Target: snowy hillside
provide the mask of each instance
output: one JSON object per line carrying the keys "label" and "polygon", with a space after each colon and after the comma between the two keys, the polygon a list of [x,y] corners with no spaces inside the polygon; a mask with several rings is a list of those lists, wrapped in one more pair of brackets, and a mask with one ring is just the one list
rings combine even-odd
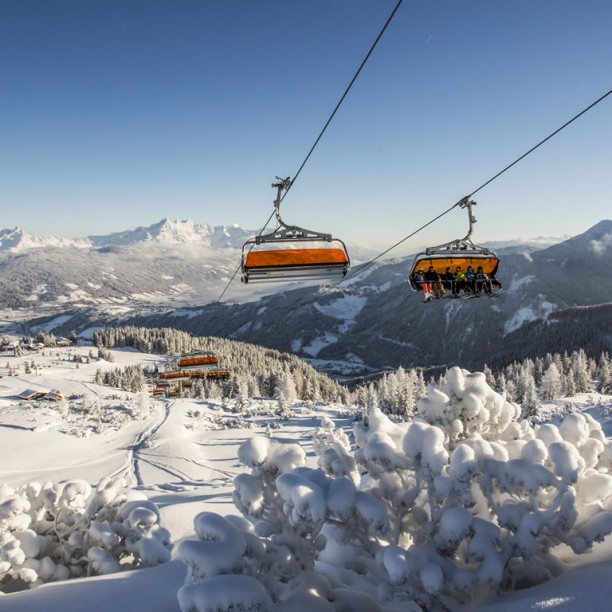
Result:
{"label": "snowy hillside", "polygon": [[[263,297],[259,301],[242,304],[217,304],[177,311],[160,311],[131,319],[130,324],[157,327],[170,326],[194,333],[228,337],[293,352],[339,374],[349,368],[363,372],[393,368],[400,364],[405,367],[450,365],[459,358],[467,367],[483,369],[484,364],[499,368],[514,360],[583,348],[596,358],[601,351],[612,351],[612,286],[600,281],[609,275],[608,257],[611,247],[612,221],[603,221],[583,234],[560,244],[533,252],[515,252],[502,257],[498,277],[505,287],[504,293],[495,299],[441,300],[424,306],[421,295],[411,290],[405,278],[412,260],[379,261],[362,275],[331,289],[306,287]],[[77,320],[65,324],[59,331],[65,334],[71,324],[80,324]]]}
{"label": "snowy hillside", "polygon": [[[4,354],[0,359],[0,442],[4,454],[0,482],[0,570],[6,574],[1,586],[14,585],[0,600],[0,610],[63,612],[121,610],[126,612],[204,610],[214,601],[217,610],[250,609],[299,612],[312,609],[394,611],[448,608],[472,601],[478,610],[532,609],[606,609],[612,590],[607,579],[612,560],[609,537],[587,554],[577,554],[610,530],[611,397],[591,393],[544,403],[538,424],[517,421],[517,409],[488,388],[482,376],[453,370],[444,390],[430,388],[427,399],[420,399],[414,420],[391,420],[372,404],[364,421],[358,408],[332,403],[292,401],[283,417],[278,417],[278,400],[155,399],[94,384],[96,370],[160,365],[160,355],[111,349],[111,363],[91,356],[91,347],[68,347],[20,357]],[[57,491],[59,501],[80,486],[69,507],[87,503],[102,478],[123,485],[123,498],[150,504],[140,515],[169,533],[170,562],[145,556],[152,567],[132,571],[138,559],[125,557],[121,573],[111,573],[99,560],[110,550],[104,520],[88,530],[91,545],[87,576],[66,580],[50,572],[52,552],[35,533],[42,525],[23,523],[40,490]],[[491,586],[504,574],[505,591],[513,580],[524,586],[545,578],[536,568],[546,568],[546,583],[520,591],[497,595]],[[55,389],[65,398],[58,403],[18,400],[23,391]],[[398,523],[389,531],[385,524],[403,507],[410,509],[397,540]],[[488,522],[490,512],[497,514],[502,533]],[[374,549],[389,539],[395,542],[381,555]],[[243,541],[249,542],[242,557],[232,552]],[[250,531],[241,515],[243,511],[258,528]],[[46,513],[60,512],[56,502],[48,501]],[[51,581],[32,589],[14,590],[43,580]],[[121,536],[120,523],[107,523]],[[501,575],[500,563],[513,558]],[[284,538],[271,535],[282,526]],[[426,505],[440,515],[424,514]],[[20,580],[6,577],[17,570]]]}
{"label": "snowy hillside", "polygon": [[89,239],[66,239],[60,238],[50,235],[35,236],[27,233],[20,226],[13,229],[0,229],[0,252],[20,253],[30,250],[35,249],[75,247],[76,248],[87,248],[91,245]]}
{"label": "snowy hillside", "polygon": [[228,248],[241,249],[244,242],[257,232],[245,230],[236,224],[229,226],[211,226],[207,224],[196,224],[190,219],[180,221],[166,218],[148,227],[138,227],[114,234],[87,237],[91,244],[96,247],[125,246],[149,242],[172,244],[185,244],[206,246],[218,249]]}
{"label": "snowy hillside", "polygon": [[[278,292],[283,286],[243,285],[237,272],[244,242],[256,234],[259,230],[245,230],[238,225],[216,226],[195,223],[191,220],[171,220],[166,218],[150,226],[134,228],[121,232],[72,240],[56,238],[52,236],[33,236],[18,228],[0,231],[0,307],[27,308],[42,313],[57,313],[68,308],[89,308],[105,316],[117,317],[151,308],[201,305],[217,300],[233,276],[234,281],[226,295],[227,300],[248,301],[265,294]],[[363,261],[374,255],[370,250],[356,246],[350,248],[354,262]],[[295,288],[295,282],[284,285]]]}
{"label": "snowy hillside", "polygon": [[[73,240],[31,236],[19,228],[0,231],[0,286],[5,306],[57,311],[69,305],[77,307],[98,307],[115,314],[148,306],[206,302],[217,297],[239,265],[242,243],[255,233],[236,226],[213,226],[195,224],[192,220],[178,221],[164,219],[158,223],[113,234]],[[250,291],[249,296],[256,295],[257,291]]]}
{"label": "snowy hillside", "polygon": [[243,285],[236,277],[221,302],[216,301],[239,265],[240,253],[236,248],[218,248],[201,243],[230,244],[238,228],[216,228],[166,220],[156,225],[129,231],[105,240],[107,245],[90,249],[42,249],[7,258],[0,268],[0,292],[6,304],[33,311],[24,323],[30,334],[43,330],[66,336],[73,332],[90,332],[91,328],[128,324],[151,327],[173,327],[199,335],[212,335],[245,341],[296,354],[324,370],[338,375],[363,374],[397,367],[446,366],[458,359],[467,367],[481,370],[485,364],[498,368],[525,357],[585,348],[593,358],[612,349],[612,287],[600,280],[607,277],[612,221],[602,221],[585,233],[553,246],[537,250],[520,246],[502,257],[498,276],[506,290],[496,299],[444,300],[425,305],[405,280],[412,259],[378,261],[365,272],[330,289],[316,285],[277,284]]}

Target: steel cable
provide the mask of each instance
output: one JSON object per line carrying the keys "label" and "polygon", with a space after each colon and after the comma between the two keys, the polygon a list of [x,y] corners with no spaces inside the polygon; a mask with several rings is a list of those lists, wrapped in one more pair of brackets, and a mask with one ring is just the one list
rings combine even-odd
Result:
{"label": "steel cable", "polygon": [[366,270],[379,259],[448,213],[463,202],[466,198],[470,198],[499,177],[546,142],[552,138],[611,94],[612,90],[609,91],[596,100],[534,146],[481,185],[476,189],[430,221],[426,223],[410,234],[403,238],[387,249],[369,261],[364,263],[357,267],[355,273],[350,272],[345,278],[330,286],[329,288],[335,287],[347,280],[352,279]]}
{"label": "steel cable", "polygon": [[[279,206],[301,173],[324,134],[349,92],[374,50],[389,25],[397,12],[403,0],[399,0],[388,18],[379,33],[345,90],[319,134],[307,154],[305,158],[294,175],[288,188],[281,197],[279,201]],[[217,301],[220,302],[242,266],[238,266]],[[272,213],[258,235],[261,236],[267,227],[275,213]]]}

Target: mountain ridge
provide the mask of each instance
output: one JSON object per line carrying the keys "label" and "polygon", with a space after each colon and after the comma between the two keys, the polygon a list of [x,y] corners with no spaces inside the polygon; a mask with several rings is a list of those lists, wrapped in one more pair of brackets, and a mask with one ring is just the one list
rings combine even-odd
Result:
{"label": "mountain ridge", "polygon": [[[175,244],[180,243],[188,244],[198,242],[216,248],[241,248],[245,241],[257,234],[260,230],[249,230],[236,223],[216,226],[205,223],[196,223],[191,219],[178,220],[165,217],[159,221],[147,226],[138,226],[106,234],[90,234],[84,237],[66,238],[57,237],[51,234],[34,235],[19,226],[0,229],[0,252],[21,252],[37,248],[100,248],[116,246],[126,246],[151,242]],[[515,250],[518,246],[533,250],[556,244],[570,238],[568,235],[561,237],[540,237],[489,242],[484,244],[495,250],[503,251],[507,249]],[[364,247],[368,251],[374,250]]]}
{"label": "mountain ridge", "polygon": [[[601,280],[609,277],[608,255],[612,254],[612,221],[603,221],[582,234],[556,245],[535,251],[522,248],[503,256],[498,275],[506,290],[497,298],[445,300],[423,305],[421,295],[412,291],[406,279],[412,257],[378,261],[361,274],[334,288],[299,286],[238,303],[183,304],[179,307],[167,305],[107,313],[95,308],[72,310],[54,323],[53,316],[32,323],[56,330],[63,335],[73,330],[128,324],[149,327],[173,327],[199,335],[225,337],[296,354],[333,374],[347,371],[364,373],[399,367],[442,367],[459,363],[466,368],[482,368],[484,364],[503,366],[507,360],[514,360],[552,350],[562,353],[571,348],[583,348],[593,351],[612,350],[612,287]],[[576,347],[576,338],[587,345]]]}
{"label": "mountain ridge", "polygon": [[215,248],[241,248],[244,242],[258,232],[254,230],[247,230],[236,224],[220,226],[214,226],[207,224],[196,224],[190,219],[176,221],[167,217],[149,226],[140,226],[122,231],[103,235],[91,235],[81,238],[59,238],[49,234],[38,236],[30,234],[18,226],[12,229],[0,229],[0,252],[22,252],[34,249],[75,247],[84,249],[117,246],[128,246],[150,242],[173,244],[191,244],[196,243]]}
{"label": "mountain ridge", "polygon": [[[0,230],[0,306],[23,308],[27,307],[64,308],[68,305],[84,307],[94,305],[107,308],[115,307],[116,312],[130,309],[139,310],[163,305],[204,303],[217,299],[233,278],[236,282],[231,288],[235,299],[249,300],[265,294],[278,291],[278,285],[241,285],[236,275],[240,263],[243,244],[258,232],[243,229],[238,224],[219,226],[165,218],[149,226],[140,226],[116,233],[79,239],[61,239],[48,235],[41,237],[32,236],[20,228]],[[365,247],[348,245],[355,263],[368,260],[374,253]]]}

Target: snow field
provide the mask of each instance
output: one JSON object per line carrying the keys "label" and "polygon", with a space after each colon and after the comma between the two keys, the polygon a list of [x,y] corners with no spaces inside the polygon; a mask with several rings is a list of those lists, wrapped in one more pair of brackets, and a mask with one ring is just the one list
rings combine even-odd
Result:
{"label": "snow field", "polygon": [[[389,610],[430,609],[480,604],[496,592],[538,584],[563,572],[565,565],[558,552],[569,547],[576,556],[586,552],[612,532],[610,446],[598,422],[587,414],[570,414],[557,426],[519,421],[520,409],[489,388],[483,374],[451,368],[443,390],[430,385],[413,419],[396,423],[374,406],[354,427],[356,449],[348,448],[341,433],[335,436],[328,418],[314,436],[319,468],[307,467],[300,446],[288,442],[283,448],[266,438],[251,438],[240,447],[239,458],[249,472],[236,477],[235,505],[254,524],[259,546],[247,545],[243,534],[222,517],[206,513],[196,516],[197,541],[182,544],[179,555],[191,568],[187,583],[189,599],[181,599],[182,610],[209,610],[196,602],[204,601],[213,577],[234,575],[236,590],[246,576],[243,600],[233,590],[230,610],[307,610],[316,598],[336,608],[336,594],[350,586],[355,609]],[[318,587],[303,590],[303,571],[319,577]],[[226,555],[219,555],[209,541],[225,546]],[[353,455],[354,461],[337,461],[343,455]],[[214,525],[214,531],[200,529],[201,524]],[[253,578],[263,587],[254,590]]]}
{"label": "snow field", "polygon": [[[132,406],[129,420],[104,428],[93,428],[91,412],[81,418],[55,405],[19,404],[13,396],[41,378],[35,374],[0,379],[0,447],[11,450],[3,456],[0,475],[7,512],[14,518],[8,549],[14,561],[24,553],[15,584],[38,588],[0,595],[0,601],[16,612],[55,611],[106,610],[272,610],[276,612],[310,610],[411,611],[468,605],[491,610],[503,609],[503,598],[528,608],[532,591],[540,607],[584,606],[607,588],[605,580],[587,593],[571,577],[602,575],[566,572],[590,559],[601,563],[612,558],[607,535],[610,531],[610,447],[601,425],[609,410],[593,401],[573,400],[573,412],[566,413],[567,402],[549,404],[551,423],[519,421],[520,408],[489,389],[483,375],[452,369],[443,388],[429,387],[412,417],[390,417],[374,406],[349,428],[345,405],[289,403],[288,416],[270,428],[277,403],[246,398],[246,418],[219,401],[188,400],[139,402],[137,396],[90,384],[98,364],[75,366],[51,356],[40,357],[49,386],[85,396],[81,399]],[[36,498],[37,483],[61,494],[82,515],[97,493],[106,510],[79,524],[66,550],[86,550],[79,580],[72,580],[41,544],[41,534],[18,523],[33,511],[24,503]],[[111,368],[137,362],[140,354],[114,350]],[[120,513],[123,495],[135,501],[136,507]],[[126,554],[118,561],[107,554],[120,544]],[[134,573],[124,568],[160,564]],[[549,581],[518,593],[512,589]],[[127,538],[121,534],[132,530],[142,536]],[[120,566],[121,573],[102,574]],[[575,583],[574,595],[566,588]]]}

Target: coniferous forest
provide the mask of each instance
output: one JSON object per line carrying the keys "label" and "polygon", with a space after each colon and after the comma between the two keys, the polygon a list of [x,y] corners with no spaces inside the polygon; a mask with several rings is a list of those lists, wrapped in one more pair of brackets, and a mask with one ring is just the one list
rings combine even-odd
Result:
{"label": "coniferous forest", "polygon": [[[333,401],[365,407],[375,404],[388,414],[408,415],[413,413],[418,399],[426,393],[427,385],[433,383],[442,387],[446,374],[428,376],[421,368],[407,369],[401,368],[381,374],[376,381],[348,386],[319,372],[302,360],[292,355],[242,342],[212,337],[199,337],[171,328],[148,328],[127,326],[95,331],[93,339],[102,355],[105,348],[131,347],[147,353],[155,353],[169,357],[196,351],[210,352],[215,354],[223,368],[232,371],[232,380],[197,385],[189,392],[206,397],[256,397],[283,398],[288,401],[299,399],[306,401]],[[502,369],[494,371],[486,365],[484,371],[489,385],[511,401],[522,405],[527,416],[536,414],[540,402],[590,392],[612,393],[612,360],[607,352],[602,352],[598,359],[590,358],[583,349],[569,353],[549,353],[545,357],[512,362]],[[102,382],[121,387],[121,374],[110,372]],[[141,380],[131,371],[123,375],[131,380]]]}

